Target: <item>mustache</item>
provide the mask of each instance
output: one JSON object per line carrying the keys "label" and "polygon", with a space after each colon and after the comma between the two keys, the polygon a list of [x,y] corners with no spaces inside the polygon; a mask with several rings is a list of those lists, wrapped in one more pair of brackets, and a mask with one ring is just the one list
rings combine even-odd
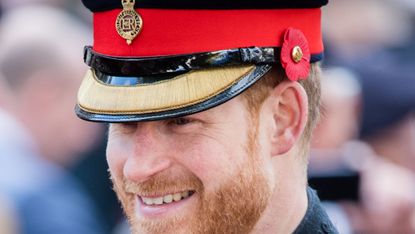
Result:
{"label": "mustache", "polygon": [[161,174],[158,174],[151,177],[147,180],[143,182],[139,183],[134,182],[123,177],[123,183],[124,191],[128,193],[137,194],[140,196],[148,197],[174,193],[186,191],[191,190],[189,191],[202,192],[203,190],[203,184],[199,178],[192,174],[177,176],[168,175],[165,173]]}

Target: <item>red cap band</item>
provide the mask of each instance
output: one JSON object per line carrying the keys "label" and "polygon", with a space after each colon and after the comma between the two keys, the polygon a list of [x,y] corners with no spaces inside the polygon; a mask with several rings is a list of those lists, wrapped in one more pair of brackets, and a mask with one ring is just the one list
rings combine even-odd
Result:
{"label": "red cap band", "polygon": [[185,54],[254,46],[263,47],[281,47],[286,29],[292,27],[301,30],[307,38],[311,54],[319,54],[323,52],[323,48],[321,28],[321,8],[297,9],[245,10],[177,10],[155,9],[136,9],[143,19],[143,26],[141,32],[133,41],[131,45],[127,45],[126,40],[119,36],[116,30],[115,24],[117,16],[122,9],[94,13],[94,48],[96,52],[112,56],[155,56]]}

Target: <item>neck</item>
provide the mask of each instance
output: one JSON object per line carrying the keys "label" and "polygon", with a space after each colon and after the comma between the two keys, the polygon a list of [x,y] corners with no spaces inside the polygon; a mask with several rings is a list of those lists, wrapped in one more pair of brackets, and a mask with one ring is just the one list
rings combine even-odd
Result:
{"label": "neck", "polygon": [[[273,190],[273,193],[267,207],[251,233],[255,234],[259,233],[263,234],[288,233],[293,233],[296,228],[300,223],[305,215],[308,206],[307,189],[304,172],[301,169],[302,166],[292,162],[291,160],[284,162],[284,157],[274,159],[274,168],[279,168],[278,173],[276,176],[277,180],[276,185]],[[290,158],[295,158],[291,156],[287,156]]]}

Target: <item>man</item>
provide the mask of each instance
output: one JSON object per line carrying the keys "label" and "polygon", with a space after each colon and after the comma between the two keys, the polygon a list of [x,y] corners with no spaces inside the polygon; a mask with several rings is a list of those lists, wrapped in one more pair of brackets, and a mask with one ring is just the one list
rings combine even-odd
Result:
{"label": "man", "polygon": [[84,4],[94,13],[94,45],[85,49],[85,61],[91,68],[80,87],[76,112],[81,119],[110,123],[107,156],[114,187],[135,233],[338,233],[321,208],[315,193],[307,188],[306,173],[308,145],[311,131],[318,116],[319,90],[318,78],[321,72],[315,62],[321,59],[323,50],[320,26],[321,7],[327,1],[246,1],[232,2],[210,1],[144,1],[124,0],[92,1],[84,0]]}

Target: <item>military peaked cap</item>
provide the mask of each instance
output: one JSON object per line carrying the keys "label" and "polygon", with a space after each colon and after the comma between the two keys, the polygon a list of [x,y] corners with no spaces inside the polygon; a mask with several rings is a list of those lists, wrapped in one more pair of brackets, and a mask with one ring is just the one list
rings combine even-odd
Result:
{"label": "military peaked cap", "polygon": [[294,81],[307,78],[311,64],[323,58],[323,46],[321,32],[321,8],[328,0],[276,0],[210,1],[180,0],[171,1],[163,0],[83,0],[84,4],[93,14],[94,41],[92,46],[86,46],[84,52],[84,61],[90,68],[85,76],[78,93],[78,100],[75,110],[80,118],[92,121],[109,122],[125,122],[164,119],[186,115],[206,110],[225,102],[243,92],[268,72],[273,65],[279,64],[285,69],[288,79]]}

